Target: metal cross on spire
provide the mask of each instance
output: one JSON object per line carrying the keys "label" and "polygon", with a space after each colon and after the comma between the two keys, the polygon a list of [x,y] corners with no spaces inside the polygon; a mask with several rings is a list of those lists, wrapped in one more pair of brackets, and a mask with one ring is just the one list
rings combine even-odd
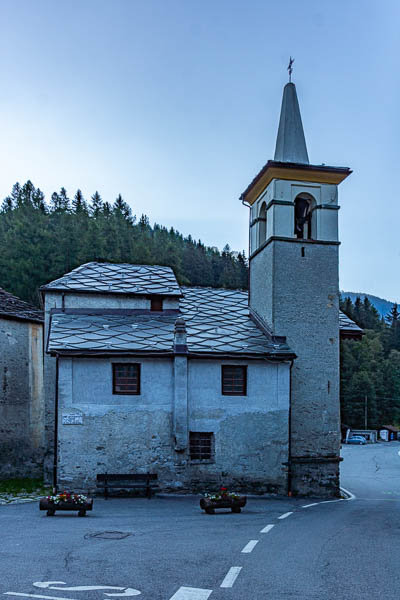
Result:
{"label": "metal cross on spire", "polygon": [[294,57],[293,59],[290,55],[289,64],[287,68],[287,69],[289,73],[289,82],[291,82],[291,77],[293,69]]}

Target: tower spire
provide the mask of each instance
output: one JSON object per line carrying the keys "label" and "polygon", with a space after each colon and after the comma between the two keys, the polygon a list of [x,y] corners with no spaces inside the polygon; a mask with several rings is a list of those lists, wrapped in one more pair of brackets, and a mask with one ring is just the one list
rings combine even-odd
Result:
{"label": "tower spire", "polygon": [[292,162],[296,163],[309,164],[309,160],[307,150],[303,128],[295,85],[291,81],[291,76],[293,60],[291,57],[288,68],[289,74],[289,83],[285,84],[283,95],[279,125],[276,144],[274,160],[282,162]]}

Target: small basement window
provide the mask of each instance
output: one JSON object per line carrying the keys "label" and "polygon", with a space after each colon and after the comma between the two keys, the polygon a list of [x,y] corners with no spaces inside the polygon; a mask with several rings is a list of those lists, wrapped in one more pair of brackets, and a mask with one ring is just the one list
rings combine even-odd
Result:
{"label": "small basement window", "polygon": [[214,445],[213,441],[214,437],[214,434],[210,432],[190,432],[189,436],[190,456],[191,461],[213,461],[214,457]]}
{"label": "small basement window", "polygon": [[117,394],[140,395],[140,364],[132,363],[113,363],[113,394]]}
{"label": "small basement window", "polygon": [[163,299],[160,297],[152,297],[151,300],[151,305],[150,310],[153,311],[163,311]]}
{"label": "small basement window", "polygon": [[247,366],[238,366],[222,365],[222,395],[228,395],[247,396]]}

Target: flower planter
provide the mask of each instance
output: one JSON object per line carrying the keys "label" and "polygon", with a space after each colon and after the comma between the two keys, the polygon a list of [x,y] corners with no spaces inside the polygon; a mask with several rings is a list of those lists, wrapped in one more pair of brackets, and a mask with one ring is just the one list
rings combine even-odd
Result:
{"label": "flower planter", "polygon": [[86,515],[86,511],[92,510],[93,506],[93,499],[88,497],[85,503],[79,503],[71,501],[63,501],[55,503],[56,502],[51,501],[46,497],[41,499],[40,498],[39,509],[47,511],[47,516],[54,516],[56,511],[78,511],[78,516],[83,517]]}
{"label": "flower planter", "polygon": [[242,508],[246,505],[247,500],[247,496],[239,496],[234,499],[228,497],[215,500],[210,498],[204,497],[200,499],[200,507],[208,514],[214,514],[216,509],[223,509],[230,508],[233,513],[240,513]]}

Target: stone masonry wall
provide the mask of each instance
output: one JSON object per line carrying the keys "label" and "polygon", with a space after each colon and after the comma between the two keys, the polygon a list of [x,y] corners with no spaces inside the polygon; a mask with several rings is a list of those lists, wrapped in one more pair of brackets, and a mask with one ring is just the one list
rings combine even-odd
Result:
{"label": "stone masonry wall", "polygon": [[42,325],[20,320],[1,319],[0,318],[0,478],[36,476],[41,477],[43,468],[44,442],[43,351],[43,329]]}
{"label": "stone masonry wall", "polygon": [[[251,260],[251,287],[257,289],[258,299],[256,309],[267,321],[276,335],[286,335],[289,346],[298,354],[292,369],[292,389],[291,450],[293,459],[308,457],[325,457],[327,462],[316,464],[312,468],[301,462],[293,464],[293,493],[330,496],[339,494],[338,481],[339,466],[337,462],[329,462],[330,458],[339,456],[340,438],[339,371],[339,322],[338,269],[338,246],[334,244],[325,244],[293,241],[274,241]],[[272,304],[263,308],[262,297],[264,291],[267,299],[273,288]],[[256,298],[252,295],[252,303]]]}

